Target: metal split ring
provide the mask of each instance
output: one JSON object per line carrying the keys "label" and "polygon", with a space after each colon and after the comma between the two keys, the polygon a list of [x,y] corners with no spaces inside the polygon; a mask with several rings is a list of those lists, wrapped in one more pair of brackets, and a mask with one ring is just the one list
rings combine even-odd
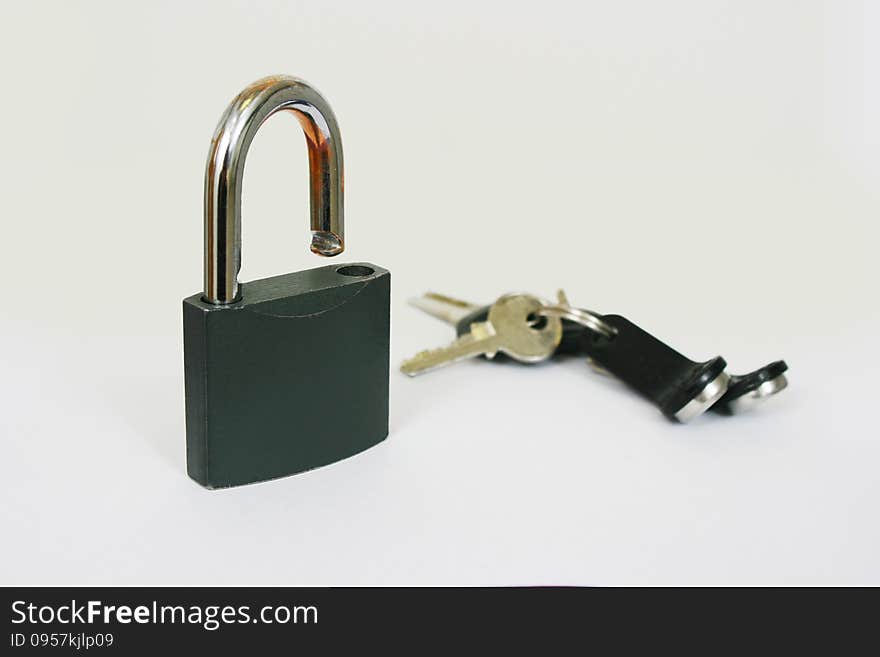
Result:
{"label": "metal split ring", "polygon": [[547,317],[555,317],[572,321],[606,337],[611,338],[617,333],[617,329],[603,320],[600,315],[591,311],[577,308],[568,305],[558,304],[543,306],[536,314]]}

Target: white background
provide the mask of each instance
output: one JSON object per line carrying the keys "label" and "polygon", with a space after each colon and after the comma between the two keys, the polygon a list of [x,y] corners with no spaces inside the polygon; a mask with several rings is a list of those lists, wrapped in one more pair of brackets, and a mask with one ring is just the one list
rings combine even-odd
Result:
{"label": "white background", "polygon": [[[880,6],[869,2],[409,2],[4,3],[0,20],[3,297],[0,306],[0,584],[880,584],[877,301],[880,152]],[[345,144],[348,251],[339,261],[370,260],[393,271],[391,433],[387,442],[342,463],[279,481],[218,492],[204,491],[185,476],[181,299],[201,289],[203,167],[211,134],[227,102],[248,83],[270,73],[292,73],[317,85],[335,108]],[[515,289],[549,296],[562,285],[576,304],[626,315],[697,360],[723,354],[737,373],[785,357],[792,387],[752,415],[672,426],[651,406],[575,359],[534,367],[469,362],[410,381],[395,371],[402,357],[450,339],[450,329],[406,305],[407,298],[432,289],[483,302]],[[306,150],[294,118],[281,115],[266,124],[251,149],[244,188],[244,280],[325,264],[308,253]]]}

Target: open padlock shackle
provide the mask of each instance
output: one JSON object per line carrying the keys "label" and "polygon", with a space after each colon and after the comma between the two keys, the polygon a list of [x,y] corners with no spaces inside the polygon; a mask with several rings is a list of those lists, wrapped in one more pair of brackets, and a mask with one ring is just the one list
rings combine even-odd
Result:
{"label": "open padlock shackle", "polygon": [[234,303],[240,296],[238,279],[241,263],[241,188],[246,157],[252,140],[262,123],[276,112],[285,110],[294,112],[305,133],[309,154],[312,252],[330,257],[344,250],[343,173],[343,156],[339,129],[329,104],[318,92],[302,80],[289,76],[271,76],[255,82],[240,93],[231,103],[223,115],[213,137],[206,167],[204,198],[205,248],[204,275],[204,301],[219,305]]}

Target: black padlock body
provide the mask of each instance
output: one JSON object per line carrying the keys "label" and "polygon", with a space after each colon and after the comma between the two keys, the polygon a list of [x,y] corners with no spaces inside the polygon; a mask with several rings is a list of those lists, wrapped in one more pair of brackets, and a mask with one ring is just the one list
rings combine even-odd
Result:
{"label": "black padlock body", "polygon": [[654,403],[668,418],[675,419],[675,414],[694,398],[710,383],[723,373],[727,365],[725,360],[719,356],[704,362],[692,361],[620,315],[601,315],[602,320],[616,330],[616,334],[610,338],[588,330],[581,334],[580,352],[590,357],[599,365]]}
{"label": "black padlock body", "polygon": [[227,487],[286,476],[344,459],[381,442],[388,435],[390,272],[368,263],[327,266],[242,284],[240,301],[223,307],[204,302],[200,293],[183,300],[187,451],[187,474],[207,488]]}

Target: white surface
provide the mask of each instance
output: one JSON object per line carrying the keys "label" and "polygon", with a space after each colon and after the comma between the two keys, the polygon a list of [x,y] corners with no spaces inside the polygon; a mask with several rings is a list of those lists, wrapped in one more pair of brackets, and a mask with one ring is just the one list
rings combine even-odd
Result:
{"label": "white surface", "polygon": [[[506,3],[223,3],[22,3],[4,6],[0,19],[4,134],[3,179],[4,304],[0,308],[0,447],[0,583],[521,584],[721,583],[880,583],[877,302],[880,123],[878,7],[870,2],[541,3],[525,10]],[[210,135],[227,101],[247,82],[274,71],[296,74],[318,85],[337,111],[345,143],[349,260],[370,260],[393,270],[393,361],[450,338],[448,328],[404,305],[407,298],[430,288],[482,301],[516,288],[547,295],[564,285],[574,303],[631,317],[695,359],[723,354],[738,373],[784,356],[791,366],[791,388],[753,415],[671,426],[653,408],[575,360],[529,368],[474,362],[410,380],[392,373],[391,436],[381,445],[345,462],[285,480],[220,492],[206,492],[185,477],[180,299],[201,287],[201,178]],[[307,254],[306,157],[298,125],[285,116],[267,123],[249,155],[244,204],[245,280],[324,263]]]}

